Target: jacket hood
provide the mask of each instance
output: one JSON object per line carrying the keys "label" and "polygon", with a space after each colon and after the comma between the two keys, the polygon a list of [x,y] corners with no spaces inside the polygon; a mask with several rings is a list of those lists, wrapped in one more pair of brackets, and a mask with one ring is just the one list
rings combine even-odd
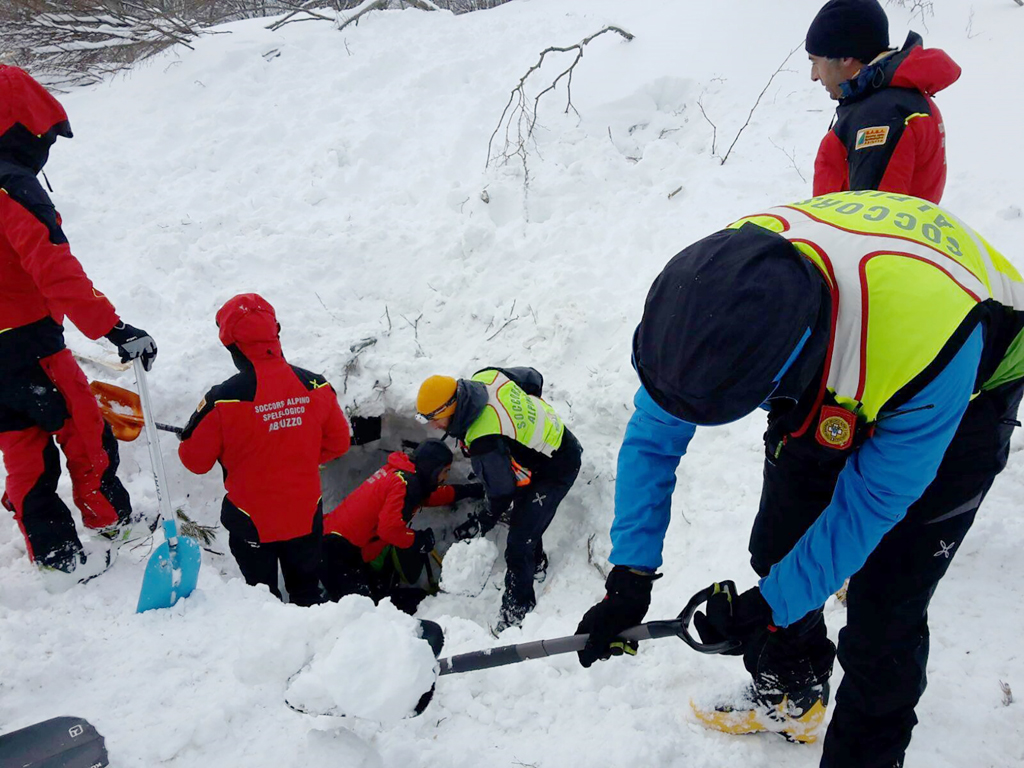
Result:
{"label": "jacket hood", "polygon": [[860,100],[877,91],[889,87],[915,89],[927,96],[931,96],[953,84],[961,75],[961,69],[942,49],[925,49],[920,35],[910,31],[902,49],[862,69],[856,78],[843,84],[843,96],[841,102],[845,104]]}
{"label": "jacket hood", "polygon": [[680,419],[699,425],[724,424],[747,415],[775,394],[789,370],[800,378],[786,389],[804,387],[809,377],[803,351],[809,347],[819,356],[823,347],[818,337],[819,319],[830,308],[823,295],[823,282],[815,267],[782,236],[748,223],[737,229],[722,230],[691,245],[672,259],[652,285],[633,342],[634,363],[644,388],[660,406]]}
{"label": "jacket hood", "polygon": [[28,167],[35,173],[39,172],[47,161],[50,148],[58,136],[73,137],[65,110],[57,100],[41,85],[23,70],[12,66],[0,65],[0,157]]}
{"label": "jacket hood", "polygon": [[410,456],[404,452],[400,451],[396,451],[389,454],[387,461],[387,465],[393,469],[415,474],[415,466]]}
{"label": "jacket hood", "polygon": [[273,305],[257,294],[251,293],[238,295],[227,301],[218,312],[216,316],[220,341],[228,348],[236,347],[246,359],[252,362],[265,359],[283,358],[279,337],[280,328]]}
{"label": "jacket hood", "polygon": [[482,383],[460,378],[457,385],[457,394],[456,409],[446,433],[463,440],[469,428],[483,411],[487,404],[488,398],[486,386]]}

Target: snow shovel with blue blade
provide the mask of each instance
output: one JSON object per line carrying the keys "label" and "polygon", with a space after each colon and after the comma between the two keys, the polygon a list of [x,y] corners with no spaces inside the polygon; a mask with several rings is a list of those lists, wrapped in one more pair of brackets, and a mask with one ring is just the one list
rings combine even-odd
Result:
{"label": "snow shovel with blue blade", "polygon": [[166,491],[165,474],[159,444],[159,440],[144,368],[140,359],[135,359],[134,364],[143,414],[144,427],[147,437],[155,484],[166,541],[151,555],[146,568],[137,609],[139,613],[152,609],[172,607],[180,598],[189,596],[195,588],[201,564],[201,553],[199,544],[191,538],[178,534],[177,527]]}

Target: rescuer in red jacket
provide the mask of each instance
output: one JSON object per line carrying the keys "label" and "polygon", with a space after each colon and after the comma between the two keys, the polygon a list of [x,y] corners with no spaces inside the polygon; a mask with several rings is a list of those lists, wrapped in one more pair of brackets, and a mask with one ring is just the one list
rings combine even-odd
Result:
{"label": "rescuer in red jacket", "polygon": [[453,458],[451,450],[440,440],[430,439],[421,443],[410,456],[402,452],[391,452],[386,465],[365,481],[326,516],[324,523],[325,536],[321,579],[332,601],[353,593],[366,595],[377,601],[390,597],[396,606],[411,613],[426,594],[425,590],[414,588],[436,543],[432,529],[413,530],[409,525],[421,507],[449,506],[465,498],[483,499],[483,486],[477,483],[444,485]]}
{"label": "rescuer in red jacket", "polygon": [[284,359],[279,338],[279,327],[273,307],[258,294],[245,294],[232,297],[216,314],[220,341],[227,347],[239,373],[209,390],[183,431],[178,453],[184,467],[197,474],[205,474],[219,461],[223,469],[226,492],[220,520],[229,534],[229,546],[248,585],[265,584],[278,598],[278,563],[292,604],[309,605],[320,602],[318,574],[323,526],[319,466],[344,454],[350,446],[349,428],[332,387],[322,376],[288,364]]}
{"label": "rescuer in red jacket", "polygon": [[48,586],[67,586],[99,574],[109,562],[109,548],[86,555],[70,512],[56,493],[61,461],[54,438],[64,454],[72,482],[73,499],[87,528],[97,530],[115,545],[128,537],[133,522],[128,494],[116,476],[118,449],[109,426],[105,425],[85,377],[64,342],[63,325],[66,317],[90,339],[105,337],[118,347],[122,362],[141,357],[148,371],[156,355],[156,345],[148,333],[122,323],[110,301],[94,287],[70,249],[61,227],[61,218],[37,180],[57,136],[72,137],[65,109],[42,86],[19,68],[0,65],[0,445],[7,475],[3,506],[13,512],[26,541],[29,557],[49,575]]}
{"label": "rescuer in red jacket", "polygon": [[820,81],[833,99],[839,102],[834,123],[822,141],[815,162],[813,189],[814,196],[849,190],[877,190],[914,196],[939,203],[946,181],[945,128],[933,96],[959,79],[961,69],[942,49],[924,49],[921,37],[911,31],[901,50],[889,50],[888,20],[877,0],[830,0],[818,13],[807,32],[806,49],[812,63],[811,80]]}

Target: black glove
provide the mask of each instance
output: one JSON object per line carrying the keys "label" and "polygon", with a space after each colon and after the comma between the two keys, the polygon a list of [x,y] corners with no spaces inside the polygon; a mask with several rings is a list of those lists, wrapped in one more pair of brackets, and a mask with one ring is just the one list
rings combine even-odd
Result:
{"label": "black glove", "polygon": [[380,439],[382,435],[382,417],[378,416],[365,417],[361,416],[352,416],[349,420],[352,430],[352,436],[351,440],[353,445],[363,445]]}
{"label": "black glove", "polygon": [[731,581],[724,581],[713,585],[714,593],[708,600],[705,607],[706,615],[701,612],[695,613],[693,620],[694,625],[704,643],[717,643],[729,640],[740,641],[741,647],[727,653],[731,655],[741,655],[746,644],[753,638],[771,626],[772,618],[772,610],[757,587],[752,588],[741,594],[737,593],[735,583]]}
{"label": "black glove", "polygon": [[467,483],[463,484],[454,484],[450,487],[454,488],[456,502],[466,499],[475,499],[477,500],[485,498],[485,491],[483,485],[479,483]]}
{"label": "black glove", "polygon": [[637,571],[624,566],[614,566],[606,581],[606,597],[586,612],[576,630],[576,634],[589,633],[590,637],[585,648],[577,653],[582,667],[589,667],[597,660],[624,654],[635,655],[637,646],[635,641],[616,639],[619,633],[642,622],[649,607],[652,585],[659,575]]}
{"label": "black glove", "polygon": [[489,509],[478,514],[470,514],[466,521],[458,526],[453,530],[453,534],[457,540],[463,540],[473,538],[480,535],[486,535],[497,524],[498,520],[493,514],[492,510]]}
{"label": "black glove", "polygon": [[415,537],[411,549],[419,554],[428,554],[434,549],[435,543],[435,537],[433,531],[427,527],[427,529],[415,531]]}
{"label": "black glove", "polygon": [[157,355],[157,347],[152,337],[145,331],[119,321],[104,337],[117,347],[122,364],[141,357],[144,369],[149,372]]}
{"label": "black glove", "polygon": [[479,518],[474,515],[470,515],[466,521],[454,528],[453,533],[456,540],[461,541],[474,538],[481,534],[481,524]]}

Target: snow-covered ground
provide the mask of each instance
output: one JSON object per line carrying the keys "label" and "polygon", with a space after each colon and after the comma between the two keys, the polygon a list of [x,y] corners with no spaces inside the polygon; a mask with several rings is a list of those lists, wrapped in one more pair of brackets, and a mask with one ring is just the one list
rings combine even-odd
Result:
{"label": "snow-covered ground", "polygon": [[[819,0],[768,3],[751,0],[520,0],[491,11],[458,16],[412,10],[374,13],[340,33],[323,21],[293,24],[271,33],[259,22],[241,23],[149,62],[125,78],[64,96],[76,139],[58,143],[47,170],[74,251],[126,320],[153,333],[161,352],[150,380],[160,420],[182,423],[206,389],[232,372],[212,319],[221,302],[237,292],[259,291],[277,307],[287,358],[331,378],[349,412],[386,415],[385,447],[419,434],[411,416],[418,382],[431,373],[467,374],[486,364],[530,364],[546,374],[546,393],[585,447],[583,472],[545,539],[552,565],[536,611],[502,643],[568,634],[602,591],[602,578],[587,558],[590,538],[598,566],[608,554],[616,451],[631,408],[630,338],[650,282],[674,252],[745,213],[809,196],[814,152],[831,119],[832,103],[810,76],[800,41]],[[689,715],[688,698],[742,681],[738,660],[704,657],[669,639],[646,646],[638,657],[581,669],[572,656],[443,678],[425,716],[393,725],[303,716],[283,703],[288,679],[363,614],[347,604],[299,609],[242,584],[231,556],[206,555],[197,593],[171,610],[133,614],[146,552],[125,552],[109,574],[59,596],[45,593],[10,517],[0,520],[0,732],[65,713],[85,716],[100,729],[116,766],[493,766],[817,766],[821,746],[794,747],[772,736],[737,738],[706,732]],[[1014,454],[933,602],[929,680],[907,765],[939,768],[1024,766],[1024,704],[1001,705],[1000,679],[1024,695],[1022,440],[1015,436]],[[1024,35],[1024,11],[1008,0],[944,1],[924,20],[889,6],[894,45],[913,27],[963,65],[964,77],[939,99],[946,123],[950,170],[945,203],[1024,268],[1024,152],[1013,70]],[[762,414],[727,427],[700,431],[681,467],[673,522],[650,617],[673,617],[692,592],[721,577],[752,585],[745,545],[760,490]],[[636,35],[631,43],[610,32],[589,43],[572,79],[572,110],[563,87],[542,97],[525,190],[522,164],[485,166],[487,145],[513,87],[546,47],[571,45],[611,23]],[[444,595],[425,601],[419,613],[445,627],[448,653],[490,647],[501,592],[492,586],[476,597]],[[205,523],[216,523],[221,493],[219,473],[193,478],[180,467],[164,439],[173,501]],[[143,440],[123,447],[122,474],[137,505],[156,505]],[[363,448],[327,471],[328,501],[384,461],[385,453]],[[572,59],[555,54],[531,80],[530,99]],[[796,48],[766,91],[724,166],[720,163],[766,82]],[[826,608],[833,637],[845,613],[832,603]],[[350,670],[338,657],[318,658],[323,669]],[[382,634],[364,615],[369,651]],[[71,331],[72,346],[99,350]],[[353,362],[352,345],[374,338]],[[406,665],[365,674],[401,675]]]}

